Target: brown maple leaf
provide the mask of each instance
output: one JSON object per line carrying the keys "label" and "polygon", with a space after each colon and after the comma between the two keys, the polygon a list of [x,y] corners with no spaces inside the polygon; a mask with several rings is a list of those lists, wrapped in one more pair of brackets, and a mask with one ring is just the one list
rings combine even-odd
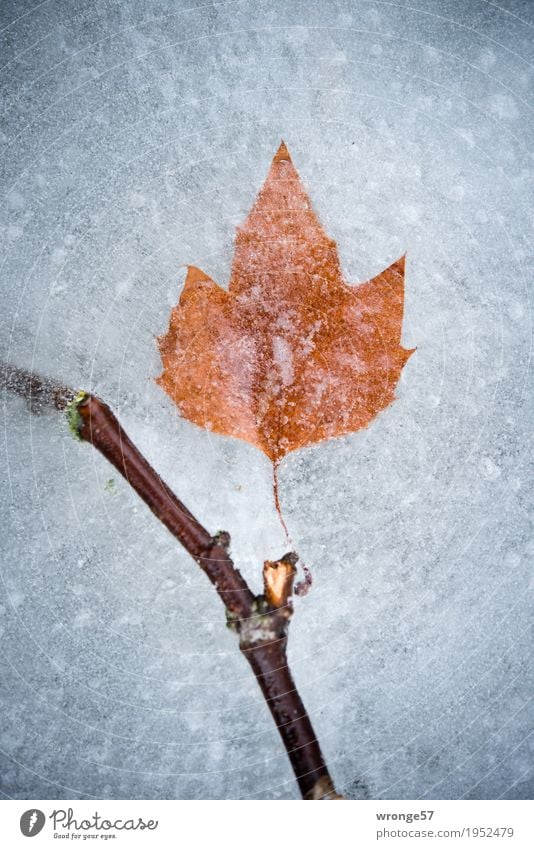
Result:
{"label": "brown maple leaf", "polygon": [[223,289],[196,267],[190,265],[179,302],[172,311],[168,332],[157,339],[164,368],[158,382],[176,403],[184,417],[206,429],[244,439],[261,449],[275,465],[292,450],[365,428],[377,414],[394,400],[394,391],[402,369],[412,352],[400,346],[404,295],[404,256],[370,281],[353,288],[344,281],[335,242],[326,235],[317,218],[283,141],[273,160],[269,173],[243,226],[238,228],[229,289]]}

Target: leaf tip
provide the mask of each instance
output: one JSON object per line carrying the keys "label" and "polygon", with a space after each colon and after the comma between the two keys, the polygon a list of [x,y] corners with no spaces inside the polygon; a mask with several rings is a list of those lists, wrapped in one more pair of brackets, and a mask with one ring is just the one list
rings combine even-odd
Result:
{"label": "leaf tip", "polygon": [[211,281],[210,277],[198,267],[193,265],[186,265],[187,271],[186,277],[185,284],[191,284],[206,281]]}
{"label": "leaf tip", "polygon": [[287,161],[291,162],[291,158],[288,150],[284,140],[281,140],[279,147],[273,159],[273,163],[275,163],[283,161]]}
{"label": "leaf tip", "polygon": [[407,253],[405,252],[392,264],[391,269],[399,274],[403,277],[405,276],[405,272],[406,260]]}

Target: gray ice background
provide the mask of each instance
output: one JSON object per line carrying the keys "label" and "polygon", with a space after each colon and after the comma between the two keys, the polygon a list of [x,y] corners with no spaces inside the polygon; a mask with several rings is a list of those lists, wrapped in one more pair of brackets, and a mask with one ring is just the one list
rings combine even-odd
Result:
{"label": "gray ice background", "polygon": [[[352,798],[533,798],[532,539],[531,389],[532,169],[534,4],[525,0],[314,1],[258,0],[212,3],[176,0],[3,0],[0,45],[2,100],[2,357],[102,395],[153,464],[210,530],[229,529],[237,564],[259,591],[262,560],[281,555],[287,546],[273,506],[269,461],[248,444],[212,435],[183,420],[153,380],[161,368],[155,342],[180,294],[186,262],[198,265],[224,286],[228,280],[234,233],[253,201],[281,138],[285,139],[326,231],[337,240],[347,280],[366,281],[407,250],[405,346],[418,346],[399,383],[398,398],[367,430],[289,455],[280,471],[281,501],[295,546],[314,574],[313,591],[297,603],[290,636],[291,663],[338,787]],[[210,583],[98,453],[73,441],[58,415],[31,416],[22,400],[5,395],[0,633],[0,789],[5,798],[297,798],[297,789],[276,731]]]}

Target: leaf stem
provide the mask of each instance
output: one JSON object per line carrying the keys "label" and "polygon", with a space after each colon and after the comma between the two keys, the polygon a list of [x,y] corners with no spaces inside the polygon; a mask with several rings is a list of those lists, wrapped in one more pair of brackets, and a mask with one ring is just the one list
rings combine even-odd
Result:
{"label": "leaf stem", "polygon": [[273,491],[275,507],[281,524],[285,534],[286,543],[291,547],[292,544],[286,524],[282,514],[279,496],[279,483],[278,474],[279,460],[273,461]]}

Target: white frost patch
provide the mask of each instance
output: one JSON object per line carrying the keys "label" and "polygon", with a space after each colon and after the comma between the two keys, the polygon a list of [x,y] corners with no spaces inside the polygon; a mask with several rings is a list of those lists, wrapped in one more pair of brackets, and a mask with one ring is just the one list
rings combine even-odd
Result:
{"label": "white frost patch", "polygon": [[502,93],[498,93],[489,98],[489,110],[498,118],[504,121],[517,118],[519,114],[519,111],[515,100],[509,95]]}
{"label": "white frost patch", "polygon": [[499,478],[501,474],[501,471],[498,465],[489,457],[486,457],[481,460],[479,465],[481,473],[484,478],[488,480],[495,480]]}
{"label": "white frost patch", "polygon": [[272,342],[273,356],[273,360],[279,371],[283,385],[288,386],[292,384],[295,378],[291,348],[287,340],[281,337],[274,337]]}
{"label": "white frost patch", "polygon": [[348,368],[357,373],[362,374],[369,371],[368,364],[354,353],[336,352],[335,357],[332,362],[332,365],[334,369],[343,367]]}

